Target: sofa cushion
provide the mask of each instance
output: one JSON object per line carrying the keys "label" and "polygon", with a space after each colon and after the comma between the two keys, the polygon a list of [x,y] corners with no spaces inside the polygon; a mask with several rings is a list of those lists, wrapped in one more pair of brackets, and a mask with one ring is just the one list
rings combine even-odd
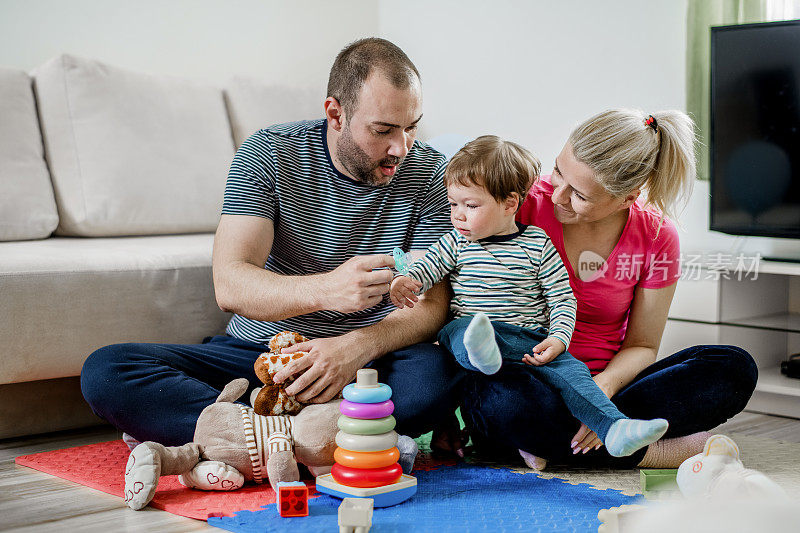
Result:
{"label": "sofa cushion", "polygon": [[77,236],[103,236],[211,232],[218,222],[228,167],[233,157],[233,143],[222,90],[177,78],[138,73],[69,55],[63,55],[34,70],[34,86],[38,102],[46,155],[50,167],[60,218],[57,234]]}
{"label": "sofa cushion", "polygon": [[233,77],[225,87],[225,97],[236,146],[240,146],[252,133],[268,126],[281,123],[322,118],[324,114],[325,88],[318,89],[293,87],[276,84],[269,84],[259,80],[243,77]]}
{"label": "sofa cushion", "polygon": [[93,350],[109,344],[123,342],[154,342],[199,343],[204,337],[223,333],[230,314],[221,312],[215,302],[211,272],[212,234],[186,235],[88,239],[57,237],[44,240],[0,243],[0,317],[0,344],[5,355],[0,357],[0,384],[79,375],[83,362]]}
{"label": "sofa cushion", "polygon": [[31,79],[25,71],[0,68],[0,241],[46,238],[58,225],[58,217],[51,183],[44,156]]}

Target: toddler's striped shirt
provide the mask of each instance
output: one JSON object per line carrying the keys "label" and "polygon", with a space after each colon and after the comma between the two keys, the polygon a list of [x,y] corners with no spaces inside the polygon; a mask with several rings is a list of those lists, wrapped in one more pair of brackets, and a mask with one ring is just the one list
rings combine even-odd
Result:
{"label": "toddler's striped shirt", "polygon": [[525,226],[518,223],[518,231],[514,234],[494,236],[476,241],[469,241],[454,229],[441,237],[439,241],[429,247],[425,255],[410,267],[409,276],[423,284],[424,292],[449,273],[454,295],[449,308],[458,317],[484,312],[491,319],[530,328],[543,327],[549,330],[549,335],[557,338],[569,346],[575,322],[576,300],[572,292],[567,271],[556,250],[546,233],[536,226]]}

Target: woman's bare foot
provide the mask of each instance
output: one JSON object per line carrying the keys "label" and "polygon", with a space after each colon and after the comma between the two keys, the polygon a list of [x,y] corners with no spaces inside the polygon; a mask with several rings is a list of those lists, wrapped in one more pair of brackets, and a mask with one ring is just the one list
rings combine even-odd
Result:
{"label": "woman's bare foot", "polygon": [[685,460],[703,451],[703,449],[707,440],[712,434],[708,432],[700,432],[685,436],[659,440],[649,445],[645,454],[642,460],[637,466],[643,468],[677,468]]}
{"label": "woman's bare foot", "polygon": [[547,461],[546,459],[539,457],[519,449],[518,451],[523,460],[528,467],[536,471],[542,471],[546,468]]}

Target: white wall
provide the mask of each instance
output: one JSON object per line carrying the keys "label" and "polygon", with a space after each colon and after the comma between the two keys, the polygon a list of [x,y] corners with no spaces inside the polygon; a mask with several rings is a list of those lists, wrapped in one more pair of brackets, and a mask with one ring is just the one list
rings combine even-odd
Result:
{"label": "white wall", "polygon": [[[471,137],[490,132],[513,139],[535,151],[548,171],[573,125],[608,106],[628,106],[651,110],[671,108],[685,109],[686,0],[655,1],[629,0],[402,0],[128,0],[0,0],[0,65],[30,70],[64,51],[145,72],[168,73],[221,85],[232,75],[242,75],[323,89],[334,56],[346,43],[367,35],[382,35],[401,46],[421,70],[425,97],[423,138],[455,132]],[[700,182],[692,202],[682,218],[684,251],[741,251],[790,256],[800,256],[800,240],[737,238],[708,231],[708,185]]]}
{"label": "white wall", "polygon": [[[521,142],[539,156],[547,173],[574,124],[604,109],[617,106],[656,110],[673,108],[685,110],[687,1],[645,2],[638,0],[608,0],[601,2],[586,0],[494,0],[429,1],[406,0],[400,5],[390,0],[380,0],[380,34],[401,46],[416,64],[423,78],[424,104],[423,136],[427,138],[453,133],[473,137],[490,132]],[[725,252],[800,257],[800,240],[736,237],[708,230],[709,183],[697,182],[694,195],[680,220],[683,252]]]}
{"label": "white wall", "polygon": [[455,133],[473,136],[491,132],[517,140],[535,151],[548,170],[573,124],[610,106],[636,106],[644,109],[685,108],[685,62],[686,0],[653,3],[634,0],[485,1],[359,0],[139,0],[0,0],[0,65],[30,70],[59,53],[69,52],[144,72],[169,73],[223,85],[231,75],[239,74],[317,88],[324,87],[333,58],[346,43],[365,35],[382,35],[404,48],[422,73],[425,96],[424,136]]}
{"label": "white wall", "polygon": [[[366,35],[380,35],[400,44],[422,72],[425,100],[423,138],[450,133],[474,136],[490,132],[519,141],[537,153],[548,171],[573,125],[596,112],[612,106],[628,106],[651,110],[685,107],[686,1],[646,2],[639,0],[469,0],[405,1],[379,0],[35,0],[0,0],[0,65],[30,70],[64,51],[145,72],[168,73],[221,85],[232,75],[242,75],[323,89],[334,56],[346,43]],[[707,231],[708,186],[701,183],[683,218],[683,250],[756,251],[767,254],[800,256],[800,240],[737,238]]]}
{"label": "white wall", "polygon": [[638,107],[646,110],[685,109],[686,1],[646,2],[639,0],[568,0],[550,1],[478,0],[442,1],[404,0],[402,4],[389,0],[380,0],[380,34],[401,46],[420,69],[423,79],[425,133],[430,136],[457,132],[472,137],[491,132],[520,142],[540,157],[548,171],[574,124],[608,107]]}
{"label": "white wall", "polygon": [[167,73],[222,85],[234,74],[250,76],[270,80],[278,79],[303,86],[324,87],[327,82],[327,74],[338,51],[348,42],[377,32],[377,5],[371,0],[291,0],[0,0],[0,65],[30,70],[63,51],[108,62],[115,65],[146,72]]}

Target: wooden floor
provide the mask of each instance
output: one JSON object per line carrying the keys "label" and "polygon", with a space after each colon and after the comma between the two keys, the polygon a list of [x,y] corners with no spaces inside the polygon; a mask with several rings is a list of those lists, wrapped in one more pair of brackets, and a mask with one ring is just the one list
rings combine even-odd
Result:
{"label": "wooden floor", "polygon": [[219,532],[223,530],[209,526],[205,522],[183,517],[148,507],[139,511],[130,510],[120,498],[48,475],[26,467],[17,466],[13,461],[16,456],[111,440],[122,437],[115,428],[105,427],[49,434],[25,438],[0,441],[0,531],[31,532],[96,532],[100,533],[156,531],[165,533],[202,530]]}
{"label": "wooden floor", "polygon": [[[139,511],[132,511],[119,498],[14,464],[16,456],[111,440],[121,437],[119,433],[110,426],[90,429],[0,441],[0,531],[37,532],[94,531],[103,533],[123,531],[149,531],[170,532],[203,530],[222,531],[208,525],[204,522],[177,516],[166,512],[149,508]],[[742,433],[791,442],[800,442],[800,420],[749,413],[741,413],[714,431],[726,433]]]}

